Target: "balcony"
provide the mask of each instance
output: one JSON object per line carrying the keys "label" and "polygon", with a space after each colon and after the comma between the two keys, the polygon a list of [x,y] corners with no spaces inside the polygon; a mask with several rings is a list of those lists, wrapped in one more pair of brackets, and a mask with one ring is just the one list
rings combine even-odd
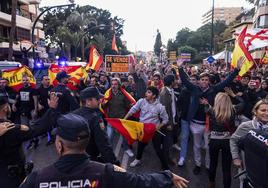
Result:
{"label": "balcony", "polygon": [[[35,28],[39,29],[43,29],[43,24],[42,23],[38,21],[36,24]],[[31,28],[32,27],[34,22],[31,24]]]}
{"label": "balcony", "polygon": [[[9,42],[0,42],[0,48],[7,48],[8,50],[9,46]],[[18,44],[13,43],[13,50],[18,51],[20,51],[20,45]]]}
{"label": "balcony", "polygon": [[262,15],[268,14],[268,5],[260,7],[259,7],[256,12],[254,16],[254,19],[256,19]]}
{"label": "balcony", "polygon": [[18,0],[19,3],[27,5],[29,4],[29,1],[27,0]]}
{"label": "balcony", "polygon": [[0,12],[0,20],[2,20],[6,22],[11,22],[11,15],[3,12]]}
{"label": "balcony", "polygon": [[29,0],[27,1],[31,4],[40,4],[41,2],[41,0]]}

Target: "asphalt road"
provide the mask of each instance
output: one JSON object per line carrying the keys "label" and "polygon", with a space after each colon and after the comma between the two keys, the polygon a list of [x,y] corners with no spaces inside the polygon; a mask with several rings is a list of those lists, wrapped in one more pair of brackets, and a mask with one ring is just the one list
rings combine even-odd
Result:
{"label": "asphalt road", "polygon": [[[129,167],[129,163],[135,158],[130,158],[124,153],[120,143],[123,141],[117,136],[115,136],[113,144],[114,149],[115,153],[121,161],[122,166],[128,170],[126,171],[137,173],[152,172],[156,172],[161,170],[160,162],[153,148],[152,144],[149,144],[146,148],[144,152],[141,165],[137,167],[133,168]],[[193,157],[192,150],[192,145],[190,141],[190,145],[188,155],[186,163],[184,167],[178,167],[177,165],[171,166],[171,170],[175,173],[184,177],[190,181],[189,188],[204,188],[208,187],[208,176],[204,166],[201,172],[199,175],[194,175],[192,171],[194,167]],[[39,147],[36,149],[25,150],[28,162],[30,160],[34,161],[35,165],[34,170],[36,170],[49,165],[58,159],[54,145],[46,146],[46,138],[41,138]],[[216,187],[219,188],[223,188],[222,180],[221,165],[221,159],[219,159],[219,164],[217,172]],[[173,148],[171,152],[171,155],[174,161],[178,159],[179,151]],[[239,180],[233,180],[232,184],[232,188],[239,188]],[[233,169],[233,174],[235,174],[237,170]],[[134,151],[136,151],[136,146],[134,143]]]}

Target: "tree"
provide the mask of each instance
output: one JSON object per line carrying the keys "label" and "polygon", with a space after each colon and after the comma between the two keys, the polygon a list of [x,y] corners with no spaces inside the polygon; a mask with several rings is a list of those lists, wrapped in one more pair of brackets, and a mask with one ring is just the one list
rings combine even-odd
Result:
{"label": "tree", "polygon": [[84,53],[85,49],[84,33],[89,29],[91,28],[88,28],[92,25],[96,26],[97,24],[97,23],[96,19],[90,17],[90,15],[88,15],[85,13],[79,13],[79,12],[75,10],[76,11],[72,12],[70,16],[68,17],[66,21],[68,25],[72,31],[77,32],[77,36],[79,36],[79,37],[76,44],[74,44],[75,52],[75,59],[77,55],[77,48],[80,42],[81,49],[82,61],[84,61],[85,57]]}
{"label": "tree", "polygon": [[10,32],[9,45],[8,56],[8,60],[11,61],[13,56],[13,45],[15,37],[16,23],[16,16],[17,2],[18,4],[17,0],[12,0],[12,4],[11,17],[11,28]]}
{"label": "tree", "polygon": [[94,40],[90,43],[93,44],[94,44],[98,50],[98,52],[101,54],[99,55],[103,55],[105,47],[106,47],[107,40],[106,40],[105,36],[100,33],[95,35],[94,36]]}
{"label": "tree", "polygon": [[178,48],[175,42],[171,39],[169,39],[167,45],[167,50],[168,52],[173,51],[177,51],[177,47]]}
{"label": "tree", "polygon": [[[71,56],[73,57],[77,56],[75,52],[79,49],[78,54],[79,54],[81,50],[82,59],[84,51],[86,52],[86,57],[88,49],[84,50],[84,46],[88,46],[92,42],[89,37],[93,36],[98,38],[102,35],[102,39],[105,39],[105,45],[101,44],[99,46],[104,46],[103,54],[112,53],[111,46],[107,44],[109,43],[111,44],[114,32],[111,28],[111,23],[114,23],[117,42],[117,45],[119,49],[123,50],[123,54],[124,53],[128,52],[125,46],[124,47],[120,38],[123,33],[124,20],[120,18],[116,17],[112,18],[110,12],[106,10],[100,9],[92,6],[86,5],[88,6],[77,6],[72,8],[58,9],[53,10],[47,13],[44,18],[44,29],[48,45],[59,46],[63,43],[65,44],[71,45],[70,49]],[[73,41],[78,40],[78,44],[80,39],[76,36],[82,36],[81,43],[81,48],[77,48],[74,42],[69,44],[69,38],[63,37],[57,36],[64,31],[57,32],[59,26],[64,25],[67,30],[75,36],[71,36],[73,39]],[[98,27],[93,27],[101,24],[107,25],[103,29],[103,30]],[[94,24],[92,24],[92,20],[96,20]],[[67,40],[66,42],[60,40]],[[97,40],[92,41],[96,42]]]}
{"label": "tree", "polygon": [[157,33],[155,42],[154,47],[154,51],[157,57],[160,57],[162,44],[161,37],[161,35],[158,29],[157,28]]}
{"label": "tree", "polygon": [[189,28],[184,28],[179,31],[177,33],[175,41],[176,41],[178,47],[183,46],[185,46],[187,43],[188,38],[190,37],[192,33]]}
{"label": "tree", "polygon": [[72,45],[75,34],[71,34],[71,33],[67,27],[65,26],[62,26],[58,27],[58,28],[56,32],[56,37],[57,35],[59,42],[60,40],[59,46],[60,46],[63,51],[64,49],[65,54],[67,54],[68,59],[71,59],[71,45]]}

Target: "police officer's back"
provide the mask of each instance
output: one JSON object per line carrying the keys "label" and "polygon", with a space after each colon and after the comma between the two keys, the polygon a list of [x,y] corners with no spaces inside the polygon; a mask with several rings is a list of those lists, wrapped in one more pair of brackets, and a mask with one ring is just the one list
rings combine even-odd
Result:
{"label": "police officer's back", "polygon": [[82,117],[78,115],[69,113],[60,117],[57,121],[58,126],[55,144],[57,152],[60,156],[59,160],[53,164],[37,172],[32,172],[20,187],[21,188],[29,188],[40,187],[44,188],[49,187],[75,187],[79,188],[92,187],[110,188],[117,187],[123,187],[128,186],[128,188],[137,187],[141,188],[146,187],[146,188],[150,187],[159,188],[172,187],[173,182],[181,185],[187,182],[184,179],[175,175],[170,172],[154,173],[156,174],[139,175],[123,172],[120,167],[116,167],[110,164],[103,164],[90,161],[85,149],[89,140],[90,132],[87,121]]}
{"label": "police officer's back", "polygon": [[96,87],[88,87],[80,92],[80,98],[82,105],[82,107],[72,112],[73,113],[79,115],[83,117],[88,121],[89,127],[91,131],[91,138],[88,145],[86,150],[89,155],[90,155],[91,160],[104,162],[107,163],[107,162],[119,165],[119,161],[116,158],[113,151],[112,147],[110,143],[105,129],[104,122],[103,117],[102,119],[102,114],[99,109],[99,100],[103,97],[102,95]]}
{"label": "police officer's back", "polygon": [[55,92],[59,98],[59,102],[57,110],[61,113],[64,114],[76,109],[79,108],[79,105],[71,91],[67,88],[66,84],[68,83],[68,79],[70,76],[64,71],[58,72],[56,78],[58,82],[58,85],[51,90],[51,92]]}

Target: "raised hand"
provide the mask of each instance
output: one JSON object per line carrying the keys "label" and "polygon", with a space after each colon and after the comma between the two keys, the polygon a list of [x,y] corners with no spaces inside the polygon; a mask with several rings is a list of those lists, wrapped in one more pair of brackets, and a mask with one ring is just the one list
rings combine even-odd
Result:
{"label": "raised hand", "polygon": [[53,93],[50,93],[50,99],[48,99],[48,104],[50,108],[56,109],[58,105],[58,101],[59,99],[56,93],[55,92],[51,92]]}
{"label": "raised hand", "polygon": [[177,61],[177,65],[178,67],[182,67],[184,63],[184,60],[182,59],[178,59]]}
{"label": "raised hand", "polygon": [[4,123],[0,123],[0,136],[4,135],[5,133],[11,129],[15,128],[14,124],[12,123],[6,122],[2,122]]}

